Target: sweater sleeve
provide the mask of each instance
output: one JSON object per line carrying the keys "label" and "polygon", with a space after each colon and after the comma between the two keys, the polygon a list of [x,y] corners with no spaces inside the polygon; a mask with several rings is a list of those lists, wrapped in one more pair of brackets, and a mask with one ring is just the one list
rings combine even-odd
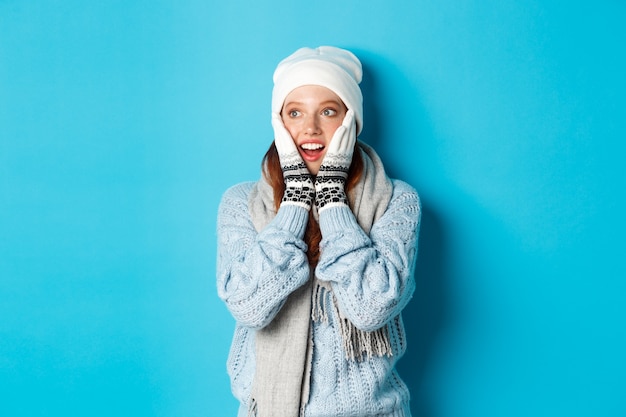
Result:
{"label": "sweater sleeve", "polygon": [[418,194],[407,184],[396,180],[391,201],[384,215],[375,222],[368,236],[358,224],[354,215],[348,207],[334,207],[326,210],[320,214],[320,228],[322,232],[321,255],[316,271],[318,279],[330,282],[341,312],[358,328],[365,331],[372,331],[381,327],[401,312],[412,296],[415,286],[413,275],[417,251],[417,244],[421,214],[421,208]]}
{"label": "sweater sleeve", "polygon": [[288,295],[305,283],[309,278],[310,271],[303,237],[308,218],[308,210],[294,205],[282,206],[273,220],[262,231],[257,232],[252,222],[248,206],[248,196],[252,183],[247,183],[228,189],[222,198],[218,211],[218,222],[217,226],[218,240],[217,279],[218,293],[235,319],[240,325],[253,328],[261,328],[270,323],[284,304]]}

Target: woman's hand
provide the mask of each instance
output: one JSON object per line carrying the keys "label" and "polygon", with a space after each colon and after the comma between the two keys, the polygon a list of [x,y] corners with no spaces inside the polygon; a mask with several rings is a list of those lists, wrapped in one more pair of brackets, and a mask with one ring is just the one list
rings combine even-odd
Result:
{"label": "woman's hand", "polygon": [[275,142],[279,157],[285,185],[285,190],[281,204],[288,204],[301,206],[310,211],[315,194],[315,190],[312,177],[297,149],[293,139],[285,127],[279,113],[272,113],[272,125],[274,130]]}
{"label": "woman's hand", "polygon": [[321,165],[315,181],[315,203],[319,213],[325,209],[333,206],[348,205],[348,201],[345,191],[345,185],[353,155],[356,139],[356,124],[353,110],[348,110],[344,118],[342,125],[335,131]]}

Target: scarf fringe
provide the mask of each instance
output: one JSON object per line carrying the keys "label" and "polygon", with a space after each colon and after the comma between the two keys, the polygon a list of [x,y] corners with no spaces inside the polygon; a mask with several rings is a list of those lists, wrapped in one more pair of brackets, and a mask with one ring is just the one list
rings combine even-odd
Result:
{"label": "scarf fringe", "polygon": [[248,412],[247,416],[250,417],[257,417],[257,403],[255,399],[253,398],[251,398],[250,403],[248,408]]}
{"label": "scarf fringe", "polygon": [[379,329],[369,332],[358,329],[348,318],[343,317],[338,308],[336,299],[333,294],[331,289],[326,286],[327,284],[318,281],[314,284],[312,306],[312,321],[318,322],[328,323],[328,306],[332,308],[335,316],[339,324],[346,359],[359,362],[368,359],[385,356],[390,357],[394,355],[390,341],[389,325],[385,325]]}

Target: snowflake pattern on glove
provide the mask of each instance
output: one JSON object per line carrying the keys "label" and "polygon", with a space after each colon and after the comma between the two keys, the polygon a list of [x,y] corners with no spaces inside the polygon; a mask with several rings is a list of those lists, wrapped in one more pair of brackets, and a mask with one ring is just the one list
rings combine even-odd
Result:
{"label": "snowflake pattern on glove", "polygon": [[[344,188],[348,173],[350,161],[345,161],[336,164],[331,162],[327,165],[322,165],[318,173],[315,183],[315,200],[318,211],[331,206],[344,205],[348,205],[347,197]],[[327,154],[326,159],[330,159]]]}
{"label": "snowflake pattern on glove", "polygon": [[285,191],[283,195],[282,202],[286,204],[295,204],[310,209],[312,202],[315,197],[315,189],[312,177],[309,173],[305,164],[298,155],[290,155],[290,157],[284,157],[284,161],[289,161],[282,167],[285,186]]}

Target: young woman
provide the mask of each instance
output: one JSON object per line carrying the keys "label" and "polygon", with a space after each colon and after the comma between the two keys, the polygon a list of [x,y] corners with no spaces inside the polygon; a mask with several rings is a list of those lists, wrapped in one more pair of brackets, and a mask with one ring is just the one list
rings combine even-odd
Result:
{"label": "young woman", "polygon": [[401,313],[415,289],[413,275],[420,218],[420,202],[415,190],[402,181],[389,179],[375,150],[356,139],[363,127],[360,61],[351,52],[333,47],[302,48],[282,61],[275,70],[272,109],[274,139],[262,162],[262,177],[256,182],[239,184],[226,191],[220,204],[218,219],[218,292],[237,322],[227,366],[234,394],[241,404],[239,416],[275,417],[368,416],[410,417],[409,392],[395,370],[396,361],[405,353],[406,343]]}

